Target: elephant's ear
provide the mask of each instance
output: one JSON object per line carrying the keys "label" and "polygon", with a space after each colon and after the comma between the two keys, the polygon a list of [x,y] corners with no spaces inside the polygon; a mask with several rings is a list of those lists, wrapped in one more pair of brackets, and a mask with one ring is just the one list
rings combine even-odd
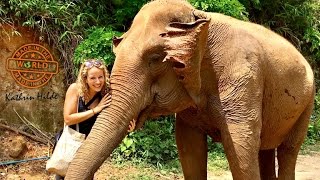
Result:
{"label": "elephant's ear", "polygon": [[123,38],[124,37],[118,37],[114,36],[112,40],[113,41],[113,45],[112,50],[114,53],[115,55],[117,51],[116,50],[117,46],[119,45]]}
{"label": "elephant's ear", "polygon": [[182,82],[189,94],[196,103],[199,101],[198,97],[201,87],[201,81],[200,74],[201,62],[203,58],[206,48],[208,34],[208,30],[210,19],[198,19],[194,22],[188,23],[172,23],[166,28],[167,32],[160,34],[165,40],[165,50],[167,55],[164,61],[169,61],[173,62],[173,67],[180,81]]}

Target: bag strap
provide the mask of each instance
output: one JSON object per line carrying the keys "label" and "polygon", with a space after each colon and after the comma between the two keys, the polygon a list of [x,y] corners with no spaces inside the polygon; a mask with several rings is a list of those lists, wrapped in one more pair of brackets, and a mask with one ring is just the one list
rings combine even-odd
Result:
{"label": "bag strap", "polygon": [[86,104],[84,105],[85,107],[86,108],[90,106],[100,95],[100,93],[96,93],[98,94],[95,94],[93,98]]}
{"label": "bag strap", "polygon": [[[69,125],[66,125],[65,121],[64,124],[63,130],[62,130],[59,132],[58,133],[60,134],[58,138],[57,137],[56,142],[59,140],[61,135],[63,131],[66,127],[67,126]],[[75,124],[76,128],[76,131],[79,132],[80,132],[79,127],[79,123]],[[79,109],[80,98],[78,98],[78,99],[77,103],[78,101],[77,106],[77,114]],[[54,148],[56,144],[57,143],[55,143]]]}
{"label": "bag strap", "polygon": [[[76,131],[80,132],[79,129],[79,123],[78,123],[74,125],[76,126]],[[66,128],[66,126],[69,126],[64,123],[64,128]],[[61,133],[62,133],[62,132],[61,131]]]}
{"label": "bag strap", "polygon": [[[77,110],[77,114],[79,111],[79,105],[80,101],[79,103],[80,99],[79,97],[78,99]],[[77,123],[76,126],[76,131],[80,132],[79,127],[79,123]]]}
{"label": "bag strap", "polygon": [[[86,108],[92,104],[100,95],[100,93],[97,93],[88,103],[84,105],[85,107]],[[77,114],[79,111],[80,98],[78,98],[78,99],[77,103],[78,101],[77,108]],[[77,123],[76,125],[75,123],[76,129],[76,131],[80,132],[79,129],[79,123]],[[67,126],[65,123],[64,126]]]}

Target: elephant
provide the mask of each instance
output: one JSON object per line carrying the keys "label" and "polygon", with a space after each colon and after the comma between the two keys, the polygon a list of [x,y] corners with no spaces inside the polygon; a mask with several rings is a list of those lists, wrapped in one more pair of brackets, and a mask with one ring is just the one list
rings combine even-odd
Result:
{"label": "elephant", "polygon": [[[133,19],[130,29],[120,37],[113,40],[113,50],[116,56],[110,78],[112,93],[112,104],[101,112],[90,133],[78,151],[67,172],[66,179],[90,179],[104,161],[121,142],[126,134],[129,123],[132,119],[136,120],[136,129],[141,128],[147,119],[164,115],[175,114],[175,137],[184,178],[188,180],[198,180],[207,179],[207,138],[211,137],[216,141],[222,143],[233,178],[242,180],[255,179],[294,179],[297,155],[306,135],[313,107],[315,92],[315,83],[312,69],[306,60],[292,44],[279,35],[260,25],[240,20],[218,13],[211,13],[198,10],[185,0],[155,0],[144,5]],[[279,166],[277,175],[275,167],[276,157]]]}

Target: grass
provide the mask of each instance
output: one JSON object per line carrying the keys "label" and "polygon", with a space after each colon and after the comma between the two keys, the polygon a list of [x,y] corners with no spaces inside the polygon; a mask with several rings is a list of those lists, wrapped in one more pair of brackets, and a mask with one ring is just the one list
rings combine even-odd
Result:
{"label": "grass", "polygon": [[318,141],[313,144],[308,144],[304,143],[301,148],[300,153],[301,154],[305,155],[308,154],[312,154],[314,152],[320,152],[320,141]]}
{"label": "grass", "polygon": [[[109,166],[106,168],[102,168],[106,172],[111,173],[111,178],[107,179],[116,180],[152,180],[175,179],[183,179],[183,175],[180,163],[177,158],[169,162],[155,165],[151,165],[142,161],[125,161],[120,163],[115,161],[110,161],[104,164],[104,166]],[[228,163],[223,152],[219,151],[215,152],[210,151],[208,155],[208,172],[213,175],[218,176],[224,174],[228,169]]]}
{"label": "grass", "polygon": [[[130,161],[126,161],[121,163],[117,163],[113,161],[108,163],[109,169],[107,173],[112,173],[112,177],[107,179],[116,180],[152,180],[173,179],[179,180],[183,179],[183,175],[180,163],[177,159],[165,164],[151,165],[142,161],[136,162]],[[223,152],[216,149],[213,151],[211,150],[208,154],[208,175],[211,176],[218,176],[216,177],[223,176],[229,169],[228,162]],[[320,152],[320,141],[319,141],[312,145],[304,143],[302,147],[300,153],[303,154],[311,154],[314,152]]]}
{"label": "grass", "polygon": [[182,179],[182,175],[180,167],[176,166],[180,166],[179,161],[176,160],[160,167],[158,167],[145,163],[146,162],[136,163],[131,161],[127,161],[119,163],[112,161],[106,161],[103,165],[99,170],[97,179],[99,179],[100,176],[108,179],[115,180],[151,180],[174,179]]}
{"label": "grass", "polygon": [[208,162],[208,171],[213,172],[217,175],[221,175],[224,172],[230,169],[229,168],[228,162],[224,154],[220,153],[209,153]]}

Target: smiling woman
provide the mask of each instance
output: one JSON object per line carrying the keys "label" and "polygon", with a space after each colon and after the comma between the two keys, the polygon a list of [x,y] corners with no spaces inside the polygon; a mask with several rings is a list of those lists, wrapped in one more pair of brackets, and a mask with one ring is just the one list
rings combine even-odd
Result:
{"label": "smiling woman", "polygon": [[76,83],[71,84],[67,91],[66,96],[64,107],[64,120],[67,125],[71,125],[72,128],[74,124],[79,124],[80,132],[88,135],[94,123],[98,113],[104,108],[108,106],[111,100],[111,96],[109,94],[109,74],[107,70],[105,65],[99,60],[93,59],[89,59],[84,62],[81,66],[78,77]]}
{"label": "smiling woman", "polygon": [[[81,65],[77,80],[75,83],[71,84],[66,93],[64,105],[64,123],[73,129],[78,131],[83,134],[87,137],[91,130],[96,120],[99,113],[105,108],[110,105],[111,101],[111,96],[109,93],[110,88],[109,81],[109,73],[105,65],[101,60],[93,59],[88,59]],[[135,125],[133,120],[129,127],[129,131],[133,131]],[[64,178],[58,175],[57,174],[56,179],[62,179]]]}
{"label": "smiling woman", "polygon": [[[109,93],[109,74],[105,66],[101,60],[89,59],[84,62],[81,66],[76,83],[71,84],[67,91],[64,106],[64,123],[70,127],[74,129],[87,136],[90,132],[97,118],[98,114],[101,110],[109,105],[111,101],[111,97]],[[56,175],[55,179],[64,179],[60,175]]]}

